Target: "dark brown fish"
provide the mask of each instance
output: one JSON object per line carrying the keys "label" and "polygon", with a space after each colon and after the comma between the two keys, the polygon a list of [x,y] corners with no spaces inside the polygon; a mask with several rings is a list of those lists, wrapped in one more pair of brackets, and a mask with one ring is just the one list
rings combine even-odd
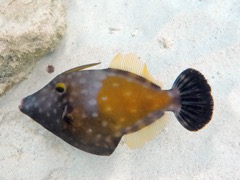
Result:
{"label": "dark brown fish", "polygon": [[97,70],[81,70],[93,64],[70,70],[59,75],[43,88],[39,91],[23,99],[19,107],[21,111],[50,131],[68,143],[82,150],[93,154],[102,155],[110,155],[116,148],[123,135],[135,132],[151,124],[157,120],[163,115],[165,111],[173,111],[180,123],[187,129],[191,131],[196,131],[204,127],[211,119],[213,108],[213,101],[210,87],[202,74],[194,69],[187,69],[181,73],[170,90],[162,90],[159,86],[152,82],[147,72],[145,67],[140,68],[141,72],[136,74],[126,71],[127,68],[114,67],[114,65],[107,69]]}

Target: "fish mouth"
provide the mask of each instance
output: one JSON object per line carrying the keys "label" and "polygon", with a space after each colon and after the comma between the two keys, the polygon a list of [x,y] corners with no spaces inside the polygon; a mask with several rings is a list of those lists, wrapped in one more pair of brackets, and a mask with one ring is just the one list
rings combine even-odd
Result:
{"label": "fish mouth", "polygon": [[23,102],[23,98],[20,102],[20,104],[18,106],[19,109],[22,113],[24,108]]}
{"label": "fish mouth", "polygon": [[31,109],[32,103],[28,97],[25,98],[23,98],[20,102],[19,106],[18,107],[21,112],[29,116],[33,113],[31,113],[32,111],[32,107]]}

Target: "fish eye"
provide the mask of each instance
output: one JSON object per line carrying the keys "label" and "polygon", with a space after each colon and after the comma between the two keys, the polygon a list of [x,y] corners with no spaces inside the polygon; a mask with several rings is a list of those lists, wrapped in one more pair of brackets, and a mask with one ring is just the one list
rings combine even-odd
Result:
{"label": "fish eye", "polygon": [[66,89],[66,87],[64,83],[57,83],[55,87],[55,90],[59,93],[64,93]]}

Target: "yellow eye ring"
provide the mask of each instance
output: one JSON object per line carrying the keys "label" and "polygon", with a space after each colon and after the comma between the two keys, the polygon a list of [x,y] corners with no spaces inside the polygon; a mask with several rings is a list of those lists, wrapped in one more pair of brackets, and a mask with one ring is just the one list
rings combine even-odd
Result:
{"label": "yellow eye ring", "polygon": [[57,83],[55,87],[55,90],[59,93],[64,93],[66,91],[66,87],[64,83]]}

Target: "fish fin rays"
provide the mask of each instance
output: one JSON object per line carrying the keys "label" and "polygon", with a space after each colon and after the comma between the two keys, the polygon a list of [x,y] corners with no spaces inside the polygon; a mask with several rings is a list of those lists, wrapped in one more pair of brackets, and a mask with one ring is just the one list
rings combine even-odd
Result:
{"label": "fish fin rays", "polygon": [[131,54],[123,55],[119,53],[113,59],[110,65],[110,68],[119,69],[123,70],[128,71],[141,76],[143,71],[143,68],[145,63],[139,60],[139,57],[135,56],[137,55]]}
{"label": "fish fin rays", "polygon": [[113,59],[110,64],[110,68],[123,70],[128,71],[143,77],[147,79],[153,83],[158,85],[161,86],[161,83],[155,80],[149,73],[146,65],[145,62],[141,61],[139,57],[134,54],[130,53],[132,54],[123,55],[120,53],[113,58]]}
{"label": "fish fin rays", "polygon": [[168,114],[164,114],[163,117],[161,117],[157,120],[151,124],[140,130],[139,131],[124,135],[123,137],[123,141],[129,148],[134,149],[144,146],[144,144],[158,136],[160,133],[165,127],[167,123],[169,116]]}

